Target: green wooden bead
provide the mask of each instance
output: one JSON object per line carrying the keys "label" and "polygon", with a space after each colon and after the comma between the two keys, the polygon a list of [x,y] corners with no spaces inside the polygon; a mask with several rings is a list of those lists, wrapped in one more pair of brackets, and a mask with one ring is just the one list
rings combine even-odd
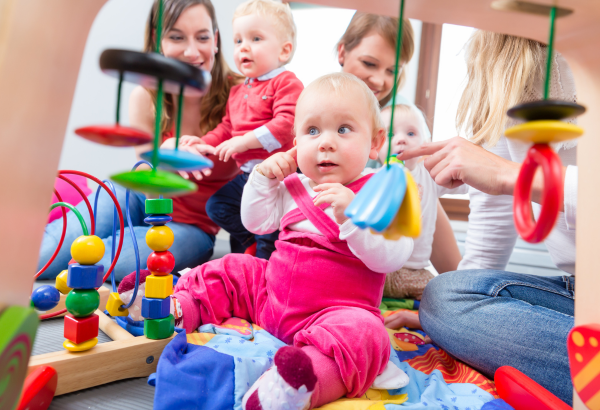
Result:
{"label": "green wooden bead", "polygon": [[145,199],[145,214],[169,214],[173,212],[173,203],[172,199],[168,198],[162,198],[158,199]]}
{"label": "green wooden bead", "polygon": [[68,312],[75,317],[83,317],[91,315],[100,306],[100,296],[97,290],[93,289],[74,289],[67,295],[65,303]]}
{"label": "green wooden bead", "polygon": [[174,331],[174,318],[172,314],[167,317],[159,319],[148,319],[144,320],[144,334],[147,338],[156,340],[160,339],[164,339],[169,337],[173,335]]}

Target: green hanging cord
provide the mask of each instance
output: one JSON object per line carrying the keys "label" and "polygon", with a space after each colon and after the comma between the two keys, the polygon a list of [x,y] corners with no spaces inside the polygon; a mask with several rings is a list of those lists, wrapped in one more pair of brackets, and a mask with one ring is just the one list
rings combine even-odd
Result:
{"label": "green hanging cord", "polygon": [[[156,172],[159,160],[158,159],[158,149],[160,145],[161,124],[163,105],[163,100],[164,96],[163,89],[163,79],[158,79],[155,121],[154,146],[153,149],[152,158],[153,172]],[[156,31],[156,37],[155,52],[160,54],[160,48],[163,23],[163,0],[158,0],[157,26]]]}
{"label": "green hanging cord", "polygon": [[391,150],[393,135],[394,135],[393,128],[395,107],[397,88],[398,84],[399,70],[399,63],[401,51],[402,38],[403,22],[404,4],[404,0],[400,0],[400,7],[398,29],[398,38],[396,46],[396,53],[394,75],[394,82],[392,99],[391,114],[390,125],[388,133],[389,142],[388,145],[388,152],[386,158],[386,163],[389,170],[390,165]]}
{"label": "green hanging cord", "polygon": [[120,125],[120,110],[121,98],[122,88],[123,76],[123,72],[119,72],[119,80],[117,94],[116,115],[116,125]]}
{"label": "green hanging cord", "polygon": [[163,22],[163,0],[158,0],[157,22],[156,35],[155,53],[160,53],[160,47],[162,34]]}
{"label": "green hanging cord", "polygon": [[183,106],[184,85],[182,84],[180,87],[178,101],[178,110],[176,122],[176,141],[175,150],[178,150],[179,138],[180,138],[181,130],[181,125]]}
{"label": "green hanging cord", "polygon": [[71,210],[77,217],[81,225],[83,233],[83,235],[88,236],[89,236],[89,232],[88,231],[87,226],[81,214],[75,207],[70,204],[63,202],[58,202],[51,205],[50,210],[51,211],[56,208],[59,207],[65,207]]}
{"label": "green hanging cord", "polygon": [[550,86],[552,65],[553,57],[553,47],[555,27],[556,10],[556,6],[552,6],[550,13],[550,29],[549,40],[547,50],[547,58],[546,73],[544,93],[544,100],[549,99]]}
{"label": "green hanging cord", "polygon": [[157,167],[159,162],[158,155],[158,149],[160,145],[161,125],[161,121],[163,105],[163,80],[159,78],[158,83],[157,94],[156,109],[155,122],[154,145],[153,149],[152,158],[153,172],[156,172]]}

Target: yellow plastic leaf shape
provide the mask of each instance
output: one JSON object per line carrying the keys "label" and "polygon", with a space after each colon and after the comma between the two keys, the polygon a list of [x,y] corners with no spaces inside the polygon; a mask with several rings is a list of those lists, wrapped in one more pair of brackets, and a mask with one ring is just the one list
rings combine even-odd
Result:
{"label": "yellow plastic leaf shape", "polygon": [[411,174],[405,168],[406,180],[406,192],[399,210],[391,224],[383,233],[384,238],[391,240],[397,240],[404,236],[413,238],[417,238],[420,234],[421,230],[421,209],[418,188]]}

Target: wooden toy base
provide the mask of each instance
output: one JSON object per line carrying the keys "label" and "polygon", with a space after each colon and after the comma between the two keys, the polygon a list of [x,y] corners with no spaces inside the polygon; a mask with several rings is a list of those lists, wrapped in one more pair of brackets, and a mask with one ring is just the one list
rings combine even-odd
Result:
{"label": "wooden toy base", "polygon": [[73,353],[66,351],[53,352],[31,357],[28,368],[28,375],[39,367],[45,365],[52,366],[58,374],[58,383],[55,395],[60,395],[124,379],[138,377],[146,377],[155,372],[160,354],[173,337],[160,340],[151,340],[144,337],[134,337],[119,326],[103,313],[98,310],[94,312],[100,317],[100,329],[114,341],[100,344],[85,352]]}

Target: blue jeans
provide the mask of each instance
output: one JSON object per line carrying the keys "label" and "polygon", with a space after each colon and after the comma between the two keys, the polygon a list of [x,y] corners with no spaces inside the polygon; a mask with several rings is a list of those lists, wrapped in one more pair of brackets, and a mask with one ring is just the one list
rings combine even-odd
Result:
{"label": "blue jeans", "polygon": [[443,350],[491,378],[498,367],[505,365],[511,366],[521,371],[567,403],[572,406],[573,389],[570,374],[567,349],[567,336],[574,324],[574,276],[545,277],[490,270],[467,270],[445,273],[435,278],[426,285],[419,310],[420,320],[424,330]]}
{"label": "blue jeans", "polygon": [[[168,225],[174,233],[174,243],[169,250],[174,255],[176,263],[174,272],[187,267],[194,267],[207,261],[212,256],[215,240],[215,236],[206,233],[199,228],[189,224],[170,222]],[[102,189],[98,201],[95,235],[101,238],[105,245],[105,255],[99,263],[103,265],[106,273],[111,263],[111,247],[114,239],[116,250],[121,232],[118,228],[118,219],[117,224],[116,238],[112,238],[113,214],[114,207],[111,197]],[[146,261],[152,251],[146,244],[145,237],[146,233],[151,226],[144,223],[145,213],[145,195],[131,191],[129,200],[131,220],[139,250],[140,262],[141,269],[147,269]],[[51,279],[56,277],[62,270],[66,269],[71,258],[70,247],[73,241],[82,234],[82,229],[74,213],[70,211],[67,215],[67,231],[64,243],[59,254],[48,270],[41,275],[40,279]],[[63,226],[61,217],[46,226],[41,248],[38,269],[42,267],[50,258],[59,242]],[[115,268],[115,278],[119,281],[128,274],[134,271],[136,267],[134,250],[129,228],[124,228],[125,235],[120,256]],[[117,199],[122,210],[125,226],[128,226],[126,215],[125,200],[126,190],[116,185]],[[89,214],[85,203],[81,202],[77,207],[85,220],[89,231],[91,228]],[[88,198],[93,208],[95,191]]]}
{"label": "blue jeans", "polygon": [[275,249],[274,242],[278,239],[279,231],[264,235],[256,235],[248,231],[242,223],[240,214],[243,189],[249,178],[249,173],[242,172],[216,192],[207,202],[206,207],[206,211],[209,217],[219,226],[230,234],[230,243],[232,253],[242,253],[255,242],[257,243],[256,256],[268,260]]}

